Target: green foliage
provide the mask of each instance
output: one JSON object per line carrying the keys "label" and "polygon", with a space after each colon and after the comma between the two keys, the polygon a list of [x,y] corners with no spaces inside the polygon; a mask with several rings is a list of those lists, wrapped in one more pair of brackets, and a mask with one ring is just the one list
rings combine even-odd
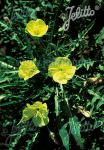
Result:
{"label": "green foliage", "polygon": [[[24,149],[28,150],[37,149],[41,150],[40,145],[41,145],[44,150],[55,149],[69,150],[73,149],[94,150],[98,150],[103,149],[103,140],[102,142],[104,131],[104,109],[103,111],[104,103],[104,25],[99,21],[100,15],[104,17],[103,10],[104,3],[103,0],[97,0],[93,3],[85,0],[77,2],[73,0],[57,0],[51,1],[43,0],[33,1],[35,0],[27,1],[22,1],[24,0],[16,1],[6,0],[1,2],[0,33],[1,37],[0,44],[0,119],[1,138],[0,140],[0,149],[7,149],[11,150],[18,149]],[[53,79],[48,76],[48,66],[58,57],[65,57],[69,58],[77,69],[74,77],[63,87],[57,83],[55,83]],[[86,18],[81,18],[71,22],[70,28],[68,31],[64,31],[62,27],[65,21],[68,17],[68,12],[64,10],[70,6],[75,6],[73,5],[83,7],[86,5],[91,5],[93,9],[97,4],[101,10],[101,15],[99,10],[96,12],[95,16]],[[25,32],[26,25],[31,19],[35,20],[38,18],[43,19],[49,27],[47,34],[40,38],[34,38]],[[21,62],[25,60],[35,60],[36,57],[36,64],[40,71],[40,73],[26,81],[18,77],[18,70]],[[82,111],[91,112],[91,117],[86,117]],[[89,78],[98,78],[94,81],[90,81]],[[9,147],[1,148],[2,143]],[[38,99],[39,101],[38,106],[35,105]],[[55,134],[50,137],[50,132]],[[46,104],[45,108],[42,104]],[[79,108],[83,108],[81,112]],[[81,130],[83,126],[85,130]],[[45,144],[40,144],[44,141]],[[21,124],[18,124],[19,120]],[[88,127],[85,125],[88,124]]]}
{"label": "green foliage", "polygon": [[26,150],[28,150],[32,148],[32,144],[36,141],[36,139],[38,136],[39,132],[36,132],[32,138],[31,140],[27,140],[26,142],[27,142]]}
{"label": "green foliage", "polygon": [[96,4],[100,5],[100,7],[103,2],[103,0],[96,0]]}
{"label": "green foliage", "polygon": [[86,59],[83,58],[79,60],[77,69],[79,69],[83,67],[87,70],[88,70],[91,68],[89,67],[93,67],[94,63],[94,61],[90,59],[90,58],[86,60]]}
{"label": "green foliage", "polygon": [[103,44],[104,36],[104,28],[102,28],[102,29],[98,35],[97,37],[96,35],[96,44],[98,44],[102,45]]}
{"label": "green foliage", "polygon": [[103,58],[104,56],[104,26],[98,35],[96,35],[96,45],[100,46],[101,48]]}
{"label": "green foliage", "polygon": [[92,100],[87,103],[87,106],[91,105],[93,109],[95,109],[97,112],[100,108],[100,106],[101,108],[103,104],[104,106],[104,100],[103,89],[104,87],[102,86],[99,88],[96,89],[98,90],[94,89],[88,90],[88,93],[93,96]]}
{"label": "green foliage", "polygon": [[77,117],[75,116],[76,117],[69,118],[69,122],[70,130],[69,130],[74,137],[78,145],[80,145],[80,148],[83,149],[83,139],[81,137],[80,130],[81,124],[79,122]]}

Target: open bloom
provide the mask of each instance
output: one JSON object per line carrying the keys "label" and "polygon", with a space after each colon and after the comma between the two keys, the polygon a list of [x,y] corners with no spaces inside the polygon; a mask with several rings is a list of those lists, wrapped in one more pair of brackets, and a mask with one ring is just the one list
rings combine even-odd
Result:
{"label": "open bloom", "polygon": [[26,28],[26,33],[27,31],[30,35],[38,37],[41,37],[46,34],[46,33],[48,29],[48,25],[46,25],[44,21],[41,19],[37,19],[36,21],[32,20],[27,23]]}
{"label": "open bloom", "polygon": [[72,64],[70,60],[71,59],[69,59],[66,57],[59,57],[55,59],[55,61],[50,64],[48,68],[48,75],[53,78],[54,81],[59,83],[60,84],[67,84],[68,80],[72,79],[73,75],[74,76],[76,69],[76,67],[74,66],[72,66]]}
{"label": "open bloom", "polygon": [[47,125],[49,122],[48,113],[47,104],[45,103],[43,103],[39,101],[35,102],[33,105],[27,104],[27,107],[24,108],[22,118],[20,121],[21,122],[25,122],[31,119],[32,119],[33,122],[35,126],[41,127]]}
{"label": "open bloom", "polygon": [[34,62],[30,60],[25,60],[27,61],[22,61],[20,66],[19,69],[18,73],[20,78],[24,78],[22,79],[26,80],[33,77],[35,75],[39,73],[40,72],[37,67],[34,63]]}

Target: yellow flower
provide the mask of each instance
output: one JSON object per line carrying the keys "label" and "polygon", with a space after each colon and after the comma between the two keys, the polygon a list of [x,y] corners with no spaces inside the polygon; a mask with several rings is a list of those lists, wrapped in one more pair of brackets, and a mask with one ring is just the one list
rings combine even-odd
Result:
{"label": "yellow flower", "polygon": [[19,123],[28,121],[28,120],[32,119],[33,122],[35,126],[42,127],[42,126],[46,126],[49,122],[48,113],[47,104],[45,103],[43,103],[39,101],[35,102],[33,105],[27,104],[27,107],[24,108],[22,118]]}
{"label": "yellow flower", "polygon": [[18,73],[20,78],[24,78],[24,80],[26,80],[33,77],[35,75],[39,73],[40,72],[37,67],[34,63],[34,62],[30,60],[28,60],[21,62],[21,65],[20,65]]}
{"label": "yellow flower", "polygon": [[27,31],[30,35],[38,37],[41,37],[46,34],[46,33],[48,29],[48,25],[46,25],[44,21],[41,19],[37,19],[36,21],[32,20],[27,23],[26,28],[26,33]]}
{"label": "yellow flower", "polygon": [[66,57],[59,57],[55,59],[55,61],[50,64],[48,68],[48,75],[53,78],[54,81],[59,83],[60,84],[67,84],[68,80],[72,79],[73,75],[74,76],[76,69],[76,67],[74,66],[72,66],[72,64],[70,60]]}

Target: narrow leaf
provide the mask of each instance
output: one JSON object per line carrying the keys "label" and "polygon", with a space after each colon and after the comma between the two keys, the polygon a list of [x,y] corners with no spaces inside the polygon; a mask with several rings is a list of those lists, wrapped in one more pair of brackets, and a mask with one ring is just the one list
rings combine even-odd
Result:
{"label": "narrow leaf", "polygon": [[76,142],[80,147],[82,150],[83,146],[83,139],[81,137],[80,130],[80,126],[81,126],[79,122],[77,117],[71,117],[73,118],[69,118],[70,131],[72,135],[73,135]]}
{"label": "narrow leaf", "polygon": [[63,143],[63,144],[66,149],[66,150],[70,150],[69,147],[69,136],[68,131],[67,131],[65,126],[64,126],[59,130],[59,134]]}

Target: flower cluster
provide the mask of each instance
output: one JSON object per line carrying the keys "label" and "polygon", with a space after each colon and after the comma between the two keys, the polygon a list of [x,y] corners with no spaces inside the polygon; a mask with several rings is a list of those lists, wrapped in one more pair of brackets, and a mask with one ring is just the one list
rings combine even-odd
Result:
{"label": "flower cluster", "polygon": [[[71,60],[66,57],[59,57],[55,59],[55,61],[50,64],[48,68],[48,75],[53,78],[54,81],[60,84],[67,84],[68,80],[72,79],[73,75],[74,76],[76,69],[76,67],[74,66],[72,66]],[[20,78],[24,78],[24,80],[26,80],[33,77],[35,75],[39,73],[40,72],[36,66],[33,61],[29,60],[21,62],[21,64],[19,68],[19,72],[18,73]]]}
{"label": "flower cluster", "polygon": [[[68,60],[68,57],[57,57],[54,62],[51,63],[48,68],[48,76],[53,78],[54,81],[60,84],[67,84],[68,81],[74,76],[76,69],[76,67],[72,65],[72,64],[69,58]],[[35,126],[37,126],[41,127],[47,125],[49,121],[48,114],[47,104],[46,103],[42,104],[42,103],[38,101],[33,104],[34,105],[27,104],[27,106],[23,111],[23,113],[22,118],[20,122],[24,122],[30,120],[28,119],[32,119],[33,122]],[[25,80],[29,80],[27,79],[31,78],[40,72],[33,60],[26,60],[21,62],[18,72],[19,77],[24,79]],[[46,25],[44,21],[40,19],[35,20],[37,21],[32,20],[28,22],[25,29],[27,33],[28,33],[33,36],[40,37],[41,37],[46,34],[46,33],[48,29],[48,25]]]}

